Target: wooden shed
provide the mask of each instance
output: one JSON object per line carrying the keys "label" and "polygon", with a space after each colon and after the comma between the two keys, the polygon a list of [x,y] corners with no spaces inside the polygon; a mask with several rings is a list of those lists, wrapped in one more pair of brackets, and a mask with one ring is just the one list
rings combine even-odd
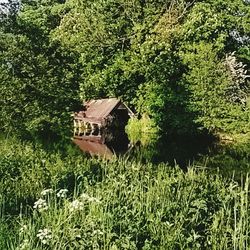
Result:
{"label": "wooden shed", "polygon": [[124,130],[129,118],[134,115],[132,111],[120,100],[116,98],[109,98],[105,99],[91,100],[84,103],[83,110],[79,111],[74,114],[74,136],[101,136],[101,131],[105,128],[112,129],[117,129]]}

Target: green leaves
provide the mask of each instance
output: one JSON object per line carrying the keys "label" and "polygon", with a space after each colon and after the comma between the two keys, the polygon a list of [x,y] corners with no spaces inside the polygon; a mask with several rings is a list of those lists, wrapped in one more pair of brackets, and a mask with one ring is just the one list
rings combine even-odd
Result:
{"label": "green leaves", "polygon": [[223,131],[232,129],[232,127],[227,127],[227,124],[233,125],[232,123],[236,124],[237,120],[239,120],[243,112],[239,104],[232,104],[227,99],[227,89],[230,84],[230,80],[229,75],[223,63],[217,57],[212,45],[201,42],[200,44],[193,46],[193,50],[184,54],[183,59],[190,69],[189,74],[186,74],[185,78],[189,85],[188,87],[190,92],[189,108],[197,115],[196,121],[206,128],[212,131],[215,130],[221,130]]}
{"label": "green leaves", "polygon": [[[79,102],[90,98],[119,97],[135,108],[140,115],[147,114],[163,131],[196,133],[198,128],[211,131],[220,130],[224,131],[247,130],[249,86],[247,79],[233,74],[227,59],[233,55],[235,59],[237,72],[239,73],[241,62],[249,68],[249,5],[243,1],[217,1],[213,0],[194,2],[182,0],[157,1],[121,0],[80,1],[74,0],[63,1],[55,0],[45,0],[35,2],[24,1],[20,11],[1,26],[0,43],[1,54],[0,58],[2,71],[0,77],[3,84],[0,88],[0,92],[3,97],[0,118],[1,126],[36,131],[49,129],[55,132],[71,125],[69,112],[78,109]],[[14,120],[14,111],[18,114]]]}
{"label": "green leaves", "polygon": [[[236,132],[247,131],[248,123],[246,117],[249,117],[249,111],[245,109],[245,104],[247,96],[247,88],[248,84],[246,79],[239,85],[239,79],[241,74],[237,73],[237,77],[233,72],[237,72],[237,65],[228,62],[228,53],[235,55],[234,60],[237,61],[239,56],[243,58],[240,51],[245,51],[244,46],[243,37],[248,35],[244,27],[245,18],[248,16],[249,7],[241,1],[224,1],[222,2],[214,1],[196,3],[188,15],[181,29],[182,42],[179,54],[188,69],[183,77],[184,83],[189,92],[188,109],[196,115],[195,122],[199,124],[203,127],[213,132],[218,131]],[[233,99],[239,101],[232,101]]]}
{"label": "green leaves", "polygon": [[67,50],[62,50],[59,43],[56,43],[50,39],[50,33],[57,18],[51,14],[51,7],[45,2],[40,6],[25,5],[18,17],[13,25],[14,29],[12,33],[3,33],[0,44],[2,48],[0,56],[1,66],[2,70],[0,74],[0,78],[2,83],[0,87],[1,103],[1,115],[0,113],[1,128],[21,134],[34,134],[38,135],[52,133],[64,135],[70,132],[70,125],[71,121],[70,114],[79,104],[78,91],[78,76],[77,65],[75,65],[75,55]]}

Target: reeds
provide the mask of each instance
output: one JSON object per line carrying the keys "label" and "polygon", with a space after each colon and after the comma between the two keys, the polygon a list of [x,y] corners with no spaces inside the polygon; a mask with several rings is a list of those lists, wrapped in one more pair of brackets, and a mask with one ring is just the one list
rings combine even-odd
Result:
{"label": "reeds", "polygon": [[0,179],[1,197],[0,246],[5,249],[132,249],[249,249],[249,180],[248,176],[242,177],[242,182],[237,182],[233,179],[226,179],[217,174],[211,174],[207,168],[191,166],[186,173],[177,167],[172,168],[165,164],[156,165],[130,161],[122,158],[109,161],[98,159],[86,159],[86,157],[74,155],[63,156],[58,153],[49,154],[40,148],[35,147],[27,144],[11,144],[0,152],[0,168],[5,177]]}

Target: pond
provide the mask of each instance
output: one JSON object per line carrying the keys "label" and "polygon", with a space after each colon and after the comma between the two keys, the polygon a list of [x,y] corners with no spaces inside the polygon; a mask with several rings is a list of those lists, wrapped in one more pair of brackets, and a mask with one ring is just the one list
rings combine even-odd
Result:
{"label": "pond", "polygon": [[82,138],[74,139],[73,142],[84,152],[92,156],[98,155],[109,159],[115,156],[121,156],[126,157],[130,160],[135,160],[140,162],[157,164],[162,162],[167,163],[171,166],[178,165],[185,170],[190,165],[205,166],[214,170],[221,169],[225,175],[232,175],[232,173],[239,175],[247,173],[250,169],[250,143],[244,143],[235,145],[230,143],[223,145],[210,136],[206,136],[202,135],[193,137],[191,136],[170,136],[164,135],[160,136],[153,134],[144,134],[138,135],[133,138],[128,138],[127,133],[107,132],[100,138]]}

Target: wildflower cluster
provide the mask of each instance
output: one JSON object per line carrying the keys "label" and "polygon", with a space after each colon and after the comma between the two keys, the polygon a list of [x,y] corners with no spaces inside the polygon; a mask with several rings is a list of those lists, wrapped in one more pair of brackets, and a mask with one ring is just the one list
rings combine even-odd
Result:
{"label": "wildflower cluster", "polygon": [[67,194],[68,190],[66,189],[60,189],[58,193],[57,192],[57,197],[64,198],[68,197],[67,196]]}
{"label": "wildflower cluster", "polygon": [[45,245],[49,243],[49,242],[52,238],[52,233],[50,229],[44,228],[45,229],[40,229],[38,232],[37,236],[41,241],[41,243]]}
{"label": "wildflower cluster", "polygon": [[48,208],[47,202],[43,199],[38,199],[34,204],[33,208],[36,209],[41,212],[42,211],[47,210]]}
{"label": "wildflower cluster", "polygon": [[42,191],[41,194],[42,196],[46,196],[47,195],[53,193],[53,189],[46,189]]}
{"label": "wildflower cluster", "polygon": [[82,193],[80,197],[83,201],[91,202],[96,203],[100,203],[100,200],[94,197],[92,197],[85,193]]}
{"label": "wildflower cluster", "polygon": [[26,232],[28,228],[27,225],[22,225],[22,226],[19,231],[20,234],[24,234],[25,232],[25,230]]}
{"label": "wildflower cluster", "polygon": [[23,241],[17,249],[18,250],[25,250],[29,249],[29,243],[28,239],[27,239],[23,240]]}
{"label": "wildflower cluster", "polygon": [[100,236],[104,234],[101,230],[98,229],[93,231],[93,235],[100,235]]}
{"label": "wildflower cluster", "polygon": [[80,211],[84,209],[84,205],[83,202],[82,202],[78,200],[75,200],[69,204],[69,211],[72,212],[76,211]]}
{"label": "wildflower cluster", "polygon": [[80,239],[82,238],[81,233],[81,232],[80,228],[74,228],[70,229],[70,231],[71,235],[73,235],[75,239],[79,240]]}
{"label": "wildflower cluster", "polygon": [[80,211],[84,209],[84,202],[87,202],[100,203],[100,200],[94,197],[92,197],[85,193],[83,193],[80,197],[80,198],[73,201],[69,204],[69,211],[72,212],[76,211]]}

